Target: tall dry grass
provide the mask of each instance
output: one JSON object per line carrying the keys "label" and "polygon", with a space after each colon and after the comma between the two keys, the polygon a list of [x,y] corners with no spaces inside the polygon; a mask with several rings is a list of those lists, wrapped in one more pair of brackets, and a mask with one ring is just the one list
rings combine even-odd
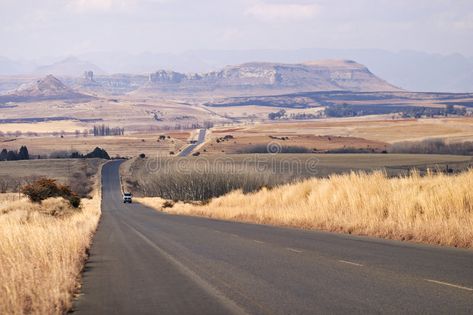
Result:
{"label": "tall dry grass", "polygon": [[[95,192],[92,199],[83,199],[79,210],[71,207],[69,202],[61,198],[52,198],[45,200],[40,204],[31,203],[28,199],[17,194],[0,194],[0,314],[64,314],[72,305],[73,295],[78,292],[80,280],[80,274],[87,257],[87,252],[100,217],[100,204],[101,198],[97,178]],[[100,175],[101,165],[97,171]]]}
{"label": "tall dry grass", "polygon": [[[473,248],[473,170],[453,176],[438,174],[429,174],[423,177],[415,173],[408,176],[397,178],[388,178],[383,172],[367,173],[354,173],[343,175],[334,175],[328,178],[310,179],[294,184],[289,184],[270,189],[263,189],[257,192],[245,194],[240,190],[234,191],[224,196],[213,199],[207,204],[199,205],[179,202],[162,210],[172,213],[204,216],[221,219],[334,231],[375,236],[393,239],[410,240],[444,245]],[[155,208],[162,208],[163,200],[150,198],[141,198],[141,202]]]}

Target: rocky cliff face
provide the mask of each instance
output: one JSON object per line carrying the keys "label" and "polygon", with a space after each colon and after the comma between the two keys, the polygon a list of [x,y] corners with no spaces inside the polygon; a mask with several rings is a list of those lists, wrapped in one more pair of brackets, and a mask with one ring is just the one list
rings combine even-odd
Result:
{"label": "rocky cliff face", "polygon": [[248,63],[236,66],[229,66],[219,71],[199,74],[185,74],[169,71],[159,71],[150,75],[148,83],[144,89],[150,91],[189,91],[187,92],[222,90],[251,91],[252,89],[288,92],[317,91],[396,91],[400,89],[375,76],[364,66],[353,61],[343,60],[331,60],[325,61],[296,64],[260,63]]}

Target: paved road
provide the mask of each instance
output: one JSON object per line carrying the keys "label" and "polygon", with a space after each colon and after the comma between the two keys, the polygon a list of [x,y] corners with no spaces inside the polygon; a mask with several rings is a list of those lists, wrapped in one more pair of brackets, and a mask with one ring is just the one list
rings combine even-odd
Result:
{"label": "paved road", "polygon": [[118,172],[119,161],[106,164],[103,170],[103,216],[96,235],[84,276],[83,293],[75,305],[75,311],[81,314],[286,314],[345,313],[426,313],[473,314],[473,252],[469,251],[329,233],[307,231],[162,214],[138,204],[126,205],[121,203]]}
{"label": "paved road", "polygon": [[200,129],[199,132],[198,138],[196,143],[192,144],[189,145],[182,150],[178,155],[179,156],[184,157],[189,155],[197,146],[201,144],[205,141],[206,129]]}

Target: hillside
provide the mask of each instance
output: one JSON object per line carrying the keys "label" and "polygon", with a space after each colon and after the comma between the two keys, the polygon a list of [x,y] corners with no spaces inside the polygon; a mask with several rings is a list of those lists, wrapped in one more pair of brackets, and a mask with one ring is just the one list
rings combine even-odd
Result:
{"label": "hillside", "polygon": [[83,94],[77,92],[67,86],[58,79],[52,75],[48,75],[41,79],[33,81],[32,82],[23,84],[16,89],[0,96],[0,101],[3,102],[15,101],[19,102],[24,101],[30,101],[54,99],[79,99],[90,98],[90,96]]}
{"label": "hillside", "polygon": [[150,74],[148,83],[142,90],[149,92],[180,92],[185,93],[206,92],[210,91],[248,93],[248,94],[261,93],[277,94],[291,92],[320,91],[361,91],[365,92],[382,91],[399,91],[400,89],[388,83],[371,73],[368,68],[353,61],[345,60],[327,60],[300,64],[260,63],[260,62],[247,63],[235,66],[228,66],[218,71],[203,73],[184,74],[178,72],[161,70]]}
{"label": "hillside", "polygon": [[65,59],[58,62],[52,64],[39,67],[34,71],[35,74],[42,75],[53,74],[57,76],[71,76],[75,77],[82,76],[85,71],[92,71],[97,74],[104,74],[103,70],[97,66],[89,62],[81,60],[75,57],[70,57]]}

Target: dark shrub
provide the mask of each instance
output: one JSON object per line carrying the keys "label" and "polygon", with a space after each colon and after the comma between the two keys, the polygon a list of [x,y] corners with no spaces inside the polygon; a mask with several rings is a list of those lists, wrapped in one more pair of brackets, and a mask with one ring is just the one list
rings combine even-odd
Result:
{"label": "dark shrub", "polygon": [[110,160],[110,156],[109,155],[104,149],[97,147],[93,150],[93,151],[85,155],[87,156],[84,157],[89,158],[100,158]]}
{"label": "dark shrub", "polygon": [[29,198],[33,202],[39,203],[44,200],[48,198],[55,197],[62,197],[70,202],[72,207],[77,208],[80,206],[80,198],[73,192],[72,192],[68,186],[57,184],[55,180],[46,178],[41,178],[29,184],[26,185],[21,188],[21,192]]}

